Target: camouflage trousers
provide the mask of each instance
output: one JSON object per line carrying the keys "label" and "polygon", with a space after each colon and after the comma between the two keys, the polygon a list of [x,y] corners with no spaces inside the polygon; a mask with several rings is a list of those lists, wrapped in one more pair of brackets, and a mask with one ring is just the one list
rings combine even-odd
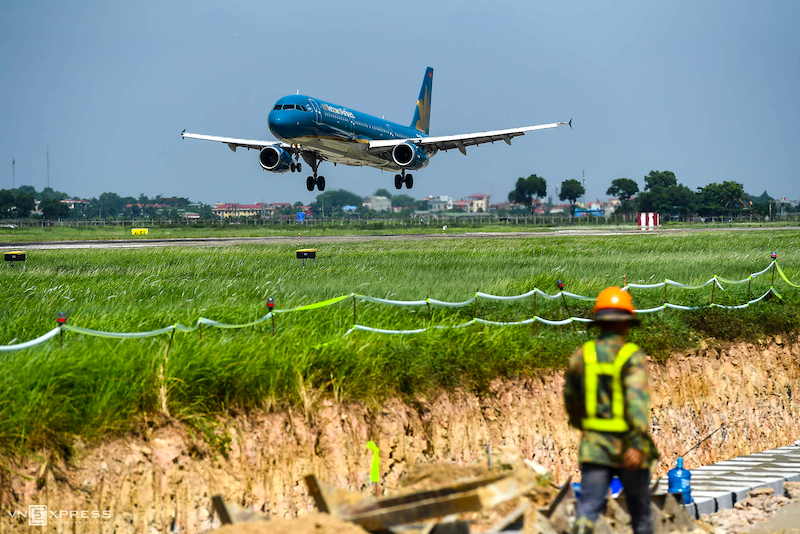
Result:
{"label": "camouflage trousers", "polygon": [[634,534],[652,534],[654,529],[650,506],[650,473],[649,469],[625,470],[598,464],[584,463],[581,466],[581,494],[577,504],[577,518],[573,530],[574,534],[591,534],[605,504],[606,498],[611,480],[614,475],[618,475],[625,491],[627,507],[631,517],[631,521]]}

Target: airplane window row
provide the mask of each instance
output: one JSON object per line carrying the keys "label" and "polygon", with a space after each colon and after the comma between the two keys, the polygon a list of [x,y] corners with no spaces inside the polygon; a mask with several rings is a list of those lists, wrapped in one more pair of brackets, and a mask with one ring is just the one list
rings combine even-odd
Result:
{"label": "airplane window row", "polygon": [[282,105],[277,103],[273,109],[274,110],[292,110],[296,109],[302,111],[308,111],[306,107],[304,105],[296,104],[298,105],[290,104],[286,104]]}

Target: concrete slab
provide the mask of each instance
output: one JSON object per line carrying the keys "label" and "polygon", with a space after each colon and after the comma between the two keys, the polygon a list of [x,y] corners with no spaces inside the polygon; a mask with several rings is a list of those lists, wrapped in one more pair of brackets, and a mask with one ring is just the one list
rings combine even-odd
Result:
{"label": "concrete slab", "polygon": [[763,487],[771,487],[776,493],[781,494],[783,493],[783,485],[785,481],[783,478],[766,478],[744,477],[724,477],[734,482],[750,484],[750,490]]}
{"label": "concrete slab", "polygon": [[713,513],[717,511],[716,506],[716,500],[711,497],[699,497],[695,498],[693,494],[693,502],[695,509],[695,518],[699,518],[703,514],[709,514]]}
{"label": "concrete slab", "polygon": [[[793,445],[757,453],[691,469],[692,476],[691,480],[692,494],[695,502],[686,506],[687,511],[695,517],[705,513],[713,513],[719,510],[733,507],[735,503],[747,498],[749,492],[757,488],[770,487],[778,494],[783,494],[783,485],[785,481],[800,481],[800,446]],[[668,480],[664,476],[653,491],[659,494],[668,492]]]}

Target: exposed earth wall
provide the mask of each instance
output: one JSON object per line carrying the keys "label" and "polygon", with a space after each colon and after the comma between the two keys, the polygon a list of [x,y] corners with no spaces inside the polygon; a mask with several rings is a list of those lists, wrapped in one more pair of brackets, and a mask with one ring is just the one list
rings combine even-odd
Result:
{"label": "exposed earth wall", "polygon": [[[370,452],[365,445],[371,439],[380,446],[382,484],[388,492],[396,488],[409,465],[434,462],[466,465],[486,461],[486,443],[491,443],[497,460],[502,460],[504,446],[520,449],[524,455],[550,469],[559,483],[576,470],[577,431],[568,427],[562,401],[563,371],[543,371],[528,379],[498,379],[481,396],[461,389],[407,402],[395,398],[373,405],[333,402],[308,391],[306,408],[277,413],[238,414],[220,422],[231,439],[227,458],[213,449],[178,422],[160,421],[142,435],[115,439],[88,447],[77,444],[75,457],[66,463],[45,451],[21,461],[4,458],[0,470],[0,532],[41,531],[41,527],[31,527],[16,511],[28,511],[29,505],[47,505],[50,515],[48,530],[78,532],[165,532],[177,525],[183,533],[202,532],[212,527],[211,496],[220,493],[230,502],[278,516],[305,514],[313,508],[301,479],[312,472],[325,481],[355,491],[369,491]],[[721,425],[727,425],[685,458],[688,468],[791,443],[800,437],[800,339],[773,339],[760,345],[740,343],[720,348],[702,348],[687,354],[675,354],[664,364],[650,363],[654,438],[663,455],[654,475],[665,475],[671,461]],[[91,519],[93,512],[106,513],[108,519]]]}

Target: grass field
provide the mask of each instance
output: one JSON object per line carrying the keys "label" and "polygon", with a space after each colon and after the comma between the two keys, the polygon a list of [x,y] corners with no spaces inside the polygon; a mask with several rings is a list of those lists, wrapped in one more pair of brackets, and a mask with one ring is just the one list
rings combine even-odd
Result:
{"label": "grass field", "polygon": [[[623,282],[652,283],[667,278],[689,284],[703,282],[713,275],[739,280],[769,264],[773,249],[790,280],[800,281],[800,241],[796,231],[756,231],[589,237],[538,236],[533,238],[395,241],[319,245],[317,264],[302,268],[291,245],[119,250],[44,250],[31,253],[25,270],[0,268],[0,344],[27,341],[53,328],[58,311],[67,311],[70,324],[106,331],[132,332],[156,329],[178,322],[190,326],[201,316],[228,323],[245,323],[267,314],[266,297],[274,297],[277,308],[289,308],[355,292],[371,296],[403,300],[434,298],[451,301],[466,301],[476,290],[499,295],[516,295],[537,287],[549,293],[557,292],[555,281],[562,278],[568,291],[592,296],[606,286]],[[466,386],[480,391],[494,377],[524,375],[541,368],[561,367],[570,353],[593,332],[574,332],[572,326],[480,326],[401,336],[357,332],[341,337],[353,325],[353,299],[327,308],[276,316],[277,336],[272,336],[270,322],[240,330],[203,329],[203,333],[175,333],[163,379],[160,374],[170,335],[138,340],[113,340],[66,333],[62,350],[55,339],[34,349],[0,354],[0,451],[8,453],[69,444],[75,434],[91,439],[131,430],[161,410],[160,385],[165,385],[168,413],[203,430],[212,416],[230,410],[279,409],[288,405],[309,406],[323,396],[377,403],[384,395],[416,395],[438,387]],[[776,279],[775,286],[783,297],[742,310],[667,311],[647,315],[632,338],[654,357],[663,358],[672,350],[695,346],[700,338],[747,339],[797,331],[800,291]],[[475,308],[434,308],[429,319],[427,306],[403,308],[358,301],[358,324],[393,329],[461,323],[472,318]],[[513,321],[533,316],[533,299],[508,302],[478,301],[477,315],[486,319]],[[711,286],[695,291],[668,288],[669,302],[687,305],[709,303]],[[715,303],[740,304],[747,299],[747,283],[715,291]],[[537,315],[559,320],[567,316],[562,301],[538,298]],[[664,290],[631,290],[638,309],[663,304]],[[751,294],[758,297],[770,287],[770,273],[753,280]],[[573,315],[589,316],[589,305],[569,300]]]}

